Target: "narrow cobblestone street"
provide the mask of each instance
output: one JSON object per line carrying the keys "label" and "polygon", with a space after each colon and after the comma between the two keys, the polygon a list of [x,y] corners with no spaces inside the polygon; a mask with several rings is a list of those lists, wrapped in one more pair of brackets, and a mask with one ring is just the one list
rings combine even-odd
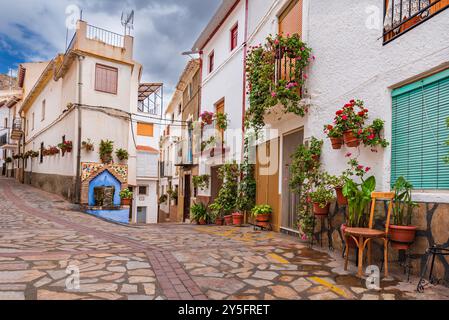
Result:
{"label": "narrow cobblestone street", "polygon": [[[0,300],[9,299],[149,299],[306,299],[445,299],[449,298],[449,291],[443,287],[428,288],[423,296],[415,292],[416,278],[411,283],[401,282],[393,278],[382,282],[380,292],[366,290],[364,281],[355,277],[355,268],[344,273],[341,259],[310,249],[293,238],[269,232],[254,232],[252,228],[206,227],[183,225],[124,226],[110,223],[76,211],[75,207],[57,196],[5,179],[0,179]],[[80,271],[80,290],[66,290],[67,266],[77,266]]]}

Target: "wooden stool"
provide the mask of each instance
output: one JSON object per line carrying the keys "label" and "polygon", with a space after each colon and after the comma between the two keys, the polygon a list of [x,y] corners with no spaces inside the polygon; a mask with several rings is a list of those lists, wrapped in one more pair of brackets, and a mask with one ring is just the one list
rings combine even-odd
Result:
{"label": "wooden stool", "polygon": [[[368,228],[346,228],[345,233],[345,240],[347,244],[348,242],[350,236],[355,242],[358,248],[358,276],[363,278],[363,257],[364,249],[368,246],[368,264],[372,265],[371,248],[371,241],[374,239],[382,239],[384,243],[384,259],[385,277],[388,277],[388,237],[391,213],[393,206],[393,200],[395,196],[395,192],[390,192],[386,193],[382,192],[373,192],[371,196],[372,197],[372,201]],[[373,229],[373,224],[376,202],[378,200],[389,200],[389,205],[384,231]],[[345,271],[348,267],[349,255],[349,246],[347,245],[345,255]]]}

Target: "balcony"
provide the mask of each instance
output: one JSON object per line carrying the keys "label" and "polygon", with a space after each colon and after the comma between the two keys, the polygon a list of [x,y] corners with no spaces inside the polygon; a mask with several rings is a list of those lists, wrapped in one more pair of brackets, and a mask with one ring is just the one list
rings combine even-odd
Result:
{"label": "balcony", "polygon": [[175,145],[175,166],[180,167],[186,167],[193,166],[193,157],[191,145],[188,140],[182,140]]}
{"label": "balcony", "polygon": [[11,140],[20,140],[23,134],[22,119],[18,118],[14,118],[11,130]]}
{"label": "balcony", "polygon": [[384,24],[383,41],[384,45],[399,37],[449,7],[449,0],[385,0],[384,13]]}
{"label": "balcony", "polygon": [[158,115],[161,116],[160,112],[161,113],[163,101],[163,84],[159,83],[144,83],[139,85],[138,100],[138,110],[139,112],[156,116]]}

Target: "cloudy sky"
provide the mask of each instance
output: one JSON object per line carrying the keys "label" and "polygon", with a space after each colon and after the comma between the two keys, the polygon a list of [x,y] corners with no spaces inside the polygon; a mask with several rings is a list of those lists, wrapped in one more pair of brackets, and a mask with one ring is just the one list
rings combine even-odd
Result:
{"label": "cloudy sky", "polygon": [[167,96],[171,93],[188,59],[186,56],[180,56],[182,52],[190,49],[199,34],[213,15],[222,0],[78,0],[0,0],[0,73],[7,73],[9,68],[16,69],[19,63],[27,61],[44,61],[52,58],[59,52],[64,52],[66,44],[66,21],[70,15],[65,11],[75,5],[83,10],[83,19],[90,24],[123,34],[123,28],[120,20],[122,11],[134,9],[136,13],[134,27],[132,34],[135,38],[135,59],[144,65],[143,81],[165,83]]}

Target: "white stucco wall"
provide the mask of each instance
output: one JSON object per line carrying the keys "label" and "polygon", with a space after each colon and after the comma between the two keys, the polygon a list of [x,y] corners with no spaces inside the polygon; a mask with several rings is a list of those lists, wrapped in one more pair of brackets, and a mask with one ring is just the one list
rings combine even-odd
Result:
{"label": "white stucco wall", "polygon": [[[382,31],[365,27],[369,16],[365,10],[373,5],[379,8],[379,16],[383,13],[383,0],[363,0],[355,2],[348,0],[333,1],[317,0],[313,1],[307,0],[310,7],[309,16],[308,36],[305,40],[313,49],[317,59],[310,69],[310,77],[306,87],[310,90],[313,105],[310,114],[306,119],[305,137],[316,136],[324,139],[323,125],[332,122],[335,112],[352,98],[364,100],[370,112],[370,121],[376,118],[381,118],[386,121],[385,130],[385,137],[391,142],[391,111],[392,105],[391,90],[404,81],[424,75],[433,69],[449,63],[449,32],[449,10],[444,11],[388,44],[384,46],[381,39]],[[390,170],[391,148],[375,153],[361,146],[359,159],[362,164],[372,167],[378,181],[377,190],[390,190]],[[349,151],[357,156],[358,150],[344,148],[340,151],[331,150],[330,141],[325,138],[323,161],[325,169],[334,174],[341,172],[346,166],[345,153]],[[432,195],[421,196],[417,195],[416,200],[429,201],[437,200]],[[444,195],[440,193],[436,195],[438,201],[449,202],[449,194]]]}

